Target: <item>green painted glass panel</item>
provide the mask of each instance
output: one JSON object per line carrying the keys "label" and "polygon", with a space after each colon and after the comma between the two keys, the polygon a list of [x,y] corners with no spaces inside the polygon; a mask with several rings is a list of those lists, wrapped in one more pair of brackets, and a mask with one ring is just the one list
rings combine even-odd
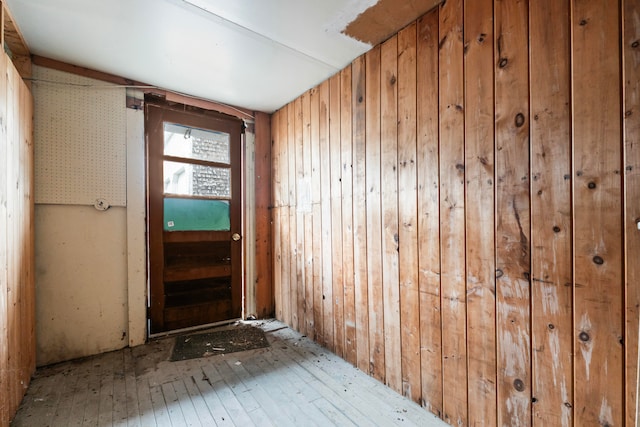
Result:
{"label": "green painted glass panel", "polygon": [[170,198],[164,198],[164,231],[230,231],[229,201],[213,200]]}

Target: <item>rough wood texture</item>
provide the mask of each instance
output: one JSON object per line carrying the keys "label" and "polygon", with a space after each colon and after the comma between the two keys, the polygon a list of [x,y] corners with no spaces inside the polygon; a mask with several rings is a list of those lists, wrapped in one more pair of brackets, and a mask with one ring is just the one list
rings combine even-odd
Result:
{"label": "rough wood texture", "polygon": [[418,269],[418,229],[417,206],[417,144],[416,99],[417,95],[416,82],[416,46],[417,38],[416,26],[414,22],[398,34],[398,175],[399,240],[404,243],[399,247],[400,308],[401,312],[402,394],[416,401],[420,401],[421,394],[420,377],[421,366],[420,351],[420,307]]}
{"label": "rough wood texture", "polygon": [[465,280],[465,207],[464,190],[465,186],[464,147],[464,110],[463,40],[462,36],[463,16],[462,0],[444,2],[440,9],[440,51],[439,55],[440,83],[439,89],[440,145],[439,167],[440,171],[440,216],[441,292],[443,375],[443,419],[453,425],[467,425],[466,299]]}
{"label": "rough wood texture", "polygon": [[382,274],[382,255],[381,178],[380,163],[381,159],[380,132],[380,69],[381,53],[380,46],[376,46],[365,55],[365,89],[366,93],[363,102],[358,96],[357,103],[364,104],[366,125],[365,142],[366,171],[367,243],[368,309],[369,345],[370,350],[368,371],[371,376],[385,383],[385,359],[383,301]]}
{"label": "rough wood texture", "polygon": [[331,220],[331,233],[330,237],[332,250],[332,288],[331,293],[334,297],[330,299],[332,305],[333,315],[334,343],[334,352],[343,358],[345,342],[344,305],[343,260],[342,205],[341,127],[341,84],[340,75],[336,74],[330,79],[329,130],[328,152],[330,165],[330,179],[326,181],[330,188]]}
{"label": "rough wood texture", "polygon": [[354,233],[353,162],[353,146],[358,137],[355,127],[358,119],[357,111],[352,110],[352,98],[353,94],[352,81],[353,73],[358,74],[357,65],[347,67],[340,73],[341,83],[341,158],[342,224],[343,280],[345,341],[344,346],[344,359],[356,366],[358,355],[357,351],[358,345],[356,332],[368,333],[368,328],[356,328],[356,313],[361,311],[361,307],[357,304],[356,289],[354,254],[354,246],[357,242]]}
{"label": "rough wood texture", "polygon": [[256,259],[256,308],[258,317],[263,318],[272,317],[274,313],[274,294],[272,276],[273,261],[272,256],[272,208],[271,198],[272,188],[271,165],[272,161],[271,150],[272,144],[270,116],[266,114],[257,112],[255,116],[255,131],[256,135],[255,146],[255,175],[256,235],[255,255]]}
{"label": "rough wood texture", "polygon": [[[636,222],[640,217],[639,133],[640,13],[636,2],[625,0],[613,5],[597,1],[450,0],[340,71],[341,263],[344,288],[344,325],[349,326],[350,260],[345,257],[353,234],[356,358],[353,362],[349,328],[345,332],[347,359],[397,391],[420,400],[425,408],[454,424],[520,426],[636,425],[640,265],[636,261],[640,240]],[[321,174],[324,159],[338,157],[319,143],[329,137],[328,82],[311,90],[311,129],[313,224],[313,277],[322,280],[322,265],[335,266],[338,251],[332,249],[331,228],[331,175]],[[337,317],[317,300],[316,323],[333,327]],[[359,274],[366,274],[366,320],[363,294],[358,293]],[[351,90],[351,133],[342,125],[349,120],[345,98]],[[365,209],[364,231],[358,232],[360,210]],[[323,226],[322,208],[327,209],[329,223]],[[353,211],[353,229],[349,227],[349,211]],[[353,175],[344,172],[351,160]],[[344,77],[351,72],[351,87]],[[315,291],[322,298],[322,284]]]}
{"label": "rough wood texture", "polygon": [[30,381],[31,375],[35,369],[35,321],[34,254],[33,154],[33,106],[31,94],[6,53],[0,53],[0,156],[0,261],[0,425],[7,425],[17,409]]}
{"label": "rough wood texture", "polygon": [[469,408],[469,425],[493,425],[497,424],[496,354],[495,246],[494,183],[494,89],[492,52],[494,48],[493,25],[493,0],[479,0],[472,2],[466,2],[464,11],[465,23],[465,108],[465,165],[466,185],[465,220],[468,225],[466,229],[467,324]]}
{"label": "rough wood texture", "polygon": [[399,285],[399,234],[398,203],[397,192],[398,188],[397,171],[398,167],[397,126],[397,71],[398,53],[397,35],[382,44],[381,51],[381,196],[382,222],[382,274],[384,331],[385,351],[385,378],[386,384],[396,391],[401,392],[401,325]]}
{"label": "rough wood texture", "polygon": [[[640,231],[637,226],[640,220],[640,160],[640,3],[632,0],[625,0],[623,10],[624,16],[623,53],[625,98],[623,107],[624,121],[625,190],[626,216],[625,228],[626,232],[626,254],[640,254]],[[640,314],[640,263],[625,257],[626,267],[626,287],[627,291],[626,308],[626,332],[625,336],[626,362],[625,398],[626,402],[626,425],[638,425],[638,342]]]}
{"label": "rough wood texture", "polygon": [[571,139],[569,66],[570,32],[567,24],[569,20],[569,1],[530,1],[530,76],[532,87],[537,89],[531,92],[531,205],[532,219],[531,314],[533,359],[532,364],[532,395],[537,400],[532,407],[534,424],[543,425],[551,420],[556,425],[565,427],[573,424],[573,412],[567,404],[573,393],[572,350],[572,308],[573,294],[571,284],[573,280],[572,257],[571,179],[565,178],[571,176]]}
{"label": "rough wood texture", "polygon": [[439,129],[438,98],[438,39],[439,15],[437,11],[423,17],[418,23],[417,57],[417,139],[418,199],[418,231],[420,311],[420,334],[421,370],[422,405],[438,416],[442,416],[443,389],[442,364],[442,331],[440,301],[440,248],[439,239],[433,237],[439,236],[440,221],[439,208],[439,144],[438,133]]}
{"label": "rough wood texture", "polygon": [[574,172],[575,282],[574,334],[575,372],[575,417],[577,425],[622,425],[624,410],[624,345],[623,306],[624,300],[623,275],[622,194],[621,181],[622,169],[620,68],[620,20],[618,2],[575,1],[572,20],[573,32],[573,136]]}
{"label": "rough wood texture", "polygon": [[527,2],[514,0],[495,3],[495,43],[494,56],[495,78],[495,110],[496,246],[497,356],[498,424],[516,426],[529,424],[531,411],[530,279],[531,264],[530,196],[529,146],[528,63]]}
{"label": "rough wood texture", "polygon": [[[357,349],[353,349],[357,357],[354,364],[363,371],[367,371],[369,366],[368,281],[366,216],[366,142],[363,136],[364,130],[364,107],[353,106],[350,113],[354,118],[353,129],[350,129],[350,121],[343,118],[347,126],[346,132],[353,136],[352,154],[351,158],[345,152],[342,157],[350,159],[350,164],[343,163],[343,170],[351,166],[354,175],[352,181],[353,189],[353,201],[352,205],[353,223],[353,276],[355,299],[356,343]],[[352,77],[356,78],[356,90],[364,84],[363,66],[361,58],[353,62],[352,69],[355,71],[348,76],[344,84],[349,84]],[[350,84],[348,92],[352,93],[353,89]]]}

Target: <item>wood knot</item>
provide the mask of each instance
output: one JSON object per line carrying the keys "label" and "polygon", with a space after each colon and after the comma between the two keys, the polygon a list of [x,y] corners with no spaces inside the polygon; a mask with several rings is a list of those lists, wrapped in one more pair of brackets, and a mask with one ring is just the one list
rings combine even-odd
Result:
{"label": "wood knot", "polygon": [[598,265],[602,265],[604,262],[603,258],[597,255],[593,257],[593,262]]}
{"label": "wood knot", "polygon": [[640,40],[635,40],[637,41],[634,41],[631,45],[632,48],[638,48],[640,45]]}
{"label": "wood knot", "polygon": [[504,274],[504,272],[500,269],[496,269],[495,275],[496,273],[496,278],[501,278]]}
{"label": "wood knot", "polygon": [[518,113],[515,118],[515,124],[518,128],[523,126],[525,122],[525,118],[524,114],[520,113]]}
{"label": "wood knot", "polygon": [[588,183],[588,188],[591,189],[595,189],[596,187],[596,183],[592,181]]}
{"label": "wood knot", "polygon": [[531,403],[535,403],[534,404],[538,402],[538,399],[536,397],[532,397],[531,401],[533,402]]}
{"label": "wood knot", "polygon": [[559,233],[561,230],[559,226],[555,226],[554,225],[553,230],[555,233]]}
{"label": "wood knot", "polygon": [[585,19],[581,19],[579,23],[580,26],[586,26],[587,24],[587,20]]}
{"label": "wood knot", "polygon": [[583,331],[579,335],[579,339],[584,342],[588,342],[590,339],[590,337],[588,333]]}
{"label": "wood knot", "polygon": [[501,58],[499,62],[499,67],[501,68],[505,68],[507,66],[508,62],[507,58]]}
{"label": "wood knot", "polygon": [[358,98],[358,103],[362,103],[363,101],[363,96],[360,95]]}
{"label": "wood knot", "polygon": [[483,33],[481,33],[478,37],[477,39],[478,43],[483,43],[485,41],[487,34]]}
{"label": "wood knot", "polygon": [[397,80],[395,75],[392,75],[390,79],[390,83],[391,85],[395,85],[395,84]]}
{"label": "wood knot", "polygon": [[554,330],[555,328],[556,327],[552,324],[548,324],[548,328],[551,330]]}
{"label": "wood knot", "polygon": [[513,384],[514,388],[518,391],[520,392],[524,391],[525,387],[524,382],[520,379],[516,379]]}

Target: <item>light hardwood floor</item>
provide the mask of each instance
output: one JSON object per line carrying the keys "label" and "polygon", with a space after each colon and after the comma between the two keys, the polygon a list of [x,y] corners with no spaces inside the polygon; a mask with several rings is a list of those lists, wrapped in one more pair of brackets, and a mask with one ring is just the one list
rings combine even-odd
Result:
{"label": "light hardwood floor", "polygon": [[276,320],[254,322],[254,326],[263,328],[270,343],[268,348],[176,362],[168,362],[174,339],[155,340],[143,346],[121,350],[39,369],[13,422],[12,426],[235,426],[419,426],[438,427],[447,425],[416,404],[393,391],[320,346]]}

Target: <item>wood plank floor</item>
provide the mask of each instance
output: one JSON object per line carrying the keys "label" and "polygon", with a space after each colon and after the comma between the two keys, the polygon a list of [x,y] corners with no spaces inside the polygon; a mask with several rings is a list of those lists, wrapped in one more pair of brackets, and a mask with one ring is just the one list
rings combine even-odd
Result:
{"label": "wood plank floor", "polygon": [[252,322],[254,326],[263,328],[270,343],[268,348],[176,362],[168,362],[174,339],[155,340],[146,345],[38,369],[12,426],[260,426],[417,426],[438,427],[447,425],[411,401],[404,398],[335,355],[276,320]]}

